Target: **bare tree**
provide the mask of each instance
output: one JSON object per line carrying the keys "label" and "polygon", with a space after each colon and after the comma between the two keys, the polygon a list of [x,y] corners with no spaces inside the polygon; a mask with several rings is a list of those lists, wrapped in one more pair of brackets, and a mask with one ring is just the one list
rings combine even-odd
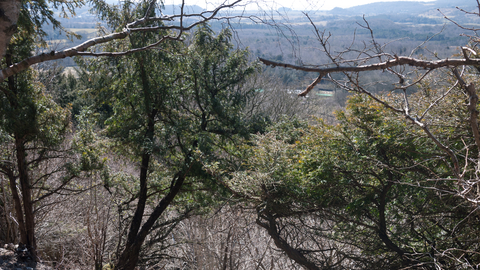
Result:
{"label": "bare tree", "polygon": [[243,207],[226,205],[204,216],[194,216],[180,222],[177,228],[169,237],[171,242],[175,242],[175,246],[169,251],[170,259],[162,261],[157,265],[167,267],[182,267],[190,269],[240,269],[296,269],[289,259],[276,250],[272,240],[267,233],[255,225],[255,215],[254,210]]}

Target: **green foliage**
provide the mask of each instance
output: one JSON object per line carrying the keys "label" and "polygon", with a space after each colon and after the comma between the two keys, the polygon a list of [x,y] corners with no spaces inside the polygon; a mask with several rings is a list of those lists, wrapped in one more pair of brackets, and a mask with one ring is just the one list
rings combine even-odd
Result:
{"label": "green foliage", "polygon": [[106,147],[102,138],[96,133],[94,119],[90,110],[84,109],[79,116],[77,130],[72,142],[72,149],[81,157],[77,163],[78,171],[88,172],[92,172],[103,170],[100,174],[104,177],[104,182],[108,182],[108,171],[105,171],[105,163],[107,159],[100,156],[105,153],[103,152]]}
{"label": "green foliage", "polygon": [[[132,200],[146,198],[146,202],[153,210],[172,189],[173,182],[179,175],[187,177],[174,201],[169,207],[169,211],[175,211],[184,217],[194,209],[198,212],[206,212],[231,195],[203,165],[217,162],[223,164],[228,163],[230,158],[225,149],[249,136],[253,126],[258,126],[256,121],[262,119],[253,117],[243,112],[250,98],[254,93],[253,89],[245,89],[243,85],[247,78],[257,70],[257,66],[249,64],[247,51],[234,49],[231,43],[231,33],[227,28],[217,35],[206,25],[201,25],[192,36],[188,44],[167,41],[161,44],[161,49],[133,53],[122,58],[107,58],[85,59],[79,62],[82,68],[79,74],[82,85],[86,87],[85,96],[93,101],[91,108],[98,117],[98,125],[112,142],[112,150],[126,160],[139,165],[140,177],[122,169],[106,173],[108,189],[119,195],[118,201],[124,214],[131,214]],[[119,41],[111,47],[104,47],[106,51],[121,48],[126,50],[145,46],[155,41],[159,33],[133,33],[128,40]],[[121,21],[146,6],[128,4],[110,23],[118,28]],[[166,216],[161,216],[156,222],[152,235],[161,234],[162,224],[175,224]],[[155,245],[160,249],[163,243],[153,241],[150,245]]]}
{"label": "green foliage", "polygon": [[[242,110],[253,91],[244,89],[240,86],[244,79],[255,71],[255,67],[248,67],[246,51],[234,51],[230,43],[231,33],[226,29],[216,36],[207,26],[203,26],[196,32],[191,46],[183,48],[180,43],[167,43],[162,50],[137,53],[123,59],[95,59],[81,65],[87,70],[104,70],[90,75],[86,86],[95,92],[96,108],[106,106],[110,108],[104,116],[107,134],[122,142],[122,145],[136,145],[136,152],[144,149],[163,157],[175,144],[192,145],[194,141],[203,151],[211,151],[210,146],[216,140],[214,136],[227,136],[235,134],[247,135],[249,130],[248,119],[242,116]],[[148,43],[152,37],[148,34],[131,37],[130,45],[125,43],[120,46],[129,46],[138,47]],[[155,138],[161,138],[161,140],[145,138],[149,118],[155,118]],[[181,150],[186,152],[194,150],[190,146]],[[175,160],[173,152],[168,160]]]}
{"label": "green foliage", "polygon": [[[329,224],[330,230],[325,230],[322,224],[298,230],[323,242],[336,241],[349,245],[353,253],[346,255],[349,259],[360,262],[367,259],[371,268],[407,265],[414,262],[431,263],[423,254],[430,254],[433,245],[440,250],[471,245],[466,242],[454,244],[449,233],[461,220],[461,215],[469,212],[469,207],[453,196],[438,196],[434,189],[441,186],[445,190],[453,187],[451,182],[445,183],[433,182],[427,180],[443,175],[442,162],[436,159],[436,146],[416,130],[378,104],[361,95],[354,95],[349,99],[347,109],[336,114],[339,124],[332,126],[319,121],[318,125],[306,127],[293,123],[279,123],[268,134],[256,136],[250,149],[243,152],[243,167],[224,182],[237,194],[258,206],[259,216],[272,216],[283,226],[287,226],[289,218],[301,219],[309,216],[305,213],[314,213]],[[313,251],[308,256],[313,262],[317,259]],[[461,234],[466,236],[472,231],[465,229]],[[309,250],[308,243],[298,249]],[[469,250],[477,249],[474,243]],[[363,255],[357,256],[357,251]]]}
{"label": "green foliage", "polygon": [[84,97],[82,94],[84,87],[81,78],[77,79],[75,75],[77,71],[68,71],[64,68],[55,64],[51,65],[43,65],[36,71],[38,72],[37,79],[42,84],[45,89],[45,92],[49,94],[52,100],[60,106],[70,110],[72,115],[73,121],[77,122],[77,116],[81,113],[82,107],[88,105],[88,98]]}
{"label": "green foliage", "polygon": [[[39,142],[46,147],[54,147],[62,142],[70,126],[70,115],[69,110],[62,108],[55,103],[50,95],[45,92],[43,86],[35,81],[38,74],[31,70],[16,75],[0,85],[2,92],[0,99],[1,106],[0,111],[0,119],[1,127],[4,131],[14,137],[20,137],[23,141],[28,142],[34,141]],[[8,52],[10,61],[18,61],[26,57],[30,56],[34,45],[34,39],[26,29],[20,28],[19,32],[16,34],[8,48]]]}

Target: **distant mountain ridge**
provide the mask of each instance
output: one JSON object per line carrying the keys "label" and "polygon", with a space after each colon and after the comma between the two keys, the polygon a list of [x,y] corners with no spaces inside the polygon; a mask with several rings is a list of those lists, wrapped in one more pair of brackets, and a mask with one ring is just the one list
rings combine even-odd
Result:
{"label": "distant mountain ridge", "polygon": [[349,16],[356,15],[367,15],[390,14],[395,14],[406,13],[411,15],[415,15],[423,13],[432,9],[453,8],[457,7],[466,8],[475,7],[477,2],[470,0],[457,0],[453,1],[449,0],[438,0],[429,2],[417,1],[406,1],[384,2],[379,2],[356,6],[344,9],[342,8],[334,8],[329,13],[336,15],[345,15]]}
{"label": "distant mountain ridge", "polygon": [[[181,10],[181,5],[177,4],[179,5],[166,5],[162,8],[162,12],[167,15],[179,14]],[[187,13],[199,13],[205,10],[197,5],[185,5],[184,8],[184,12]],[[119,4],[119,0],[105,0],[105,2],[111,5],[117,5]]]}

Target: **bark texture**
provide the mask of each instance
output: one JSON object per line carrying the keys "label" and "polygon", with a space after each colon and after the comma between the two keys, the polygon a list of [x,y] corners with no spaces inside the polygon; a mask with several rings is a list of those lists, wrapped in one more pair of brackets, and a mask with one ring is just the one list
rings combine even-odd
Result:
{"label": "bark texture", "polygon": [[0,59],[5,56],[7,47],[13,35],[17,29],[17,23],[19,15],[20,10],[21,2],[17,0],[0,0]]}

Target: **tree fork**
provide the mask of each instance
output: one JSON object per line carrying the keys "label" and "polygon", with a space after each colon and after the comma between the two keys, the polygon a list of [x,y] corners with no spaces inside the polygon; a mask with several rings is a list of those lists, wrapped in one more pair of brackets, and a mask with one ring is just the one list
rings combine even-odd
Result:
{"label": "tree fork", "polygon": [[273,217],[269,215],[265,216],[262,215],[261,217],[267,221],[265,222],[260,221],[260,215],[255,222],[260,226],[266,229],[268,233],[272,238],[276,246],[285,252],[288,257],[304,267],[305,269],[312,270],[321,270],[316,265],[307,258],[298,250],[289,245],[286,240],[282,239],[277,229],[277,225]]}
{"label": "tree fork", "polygon": [[165,196],[158,204],[147,220],[143,225],[138,234],[135,235],[135,240],[131,244],[126,246],[120,257],[116,266],[115,267],[116,270],[132,270],[136,267],[139,257],[140,250],[143,243],[151,229],[156,221],[173,201],[183,185],[184,181],[186,177],[186,173],[178,172],[172,181],[172,186],[169,192]]}

